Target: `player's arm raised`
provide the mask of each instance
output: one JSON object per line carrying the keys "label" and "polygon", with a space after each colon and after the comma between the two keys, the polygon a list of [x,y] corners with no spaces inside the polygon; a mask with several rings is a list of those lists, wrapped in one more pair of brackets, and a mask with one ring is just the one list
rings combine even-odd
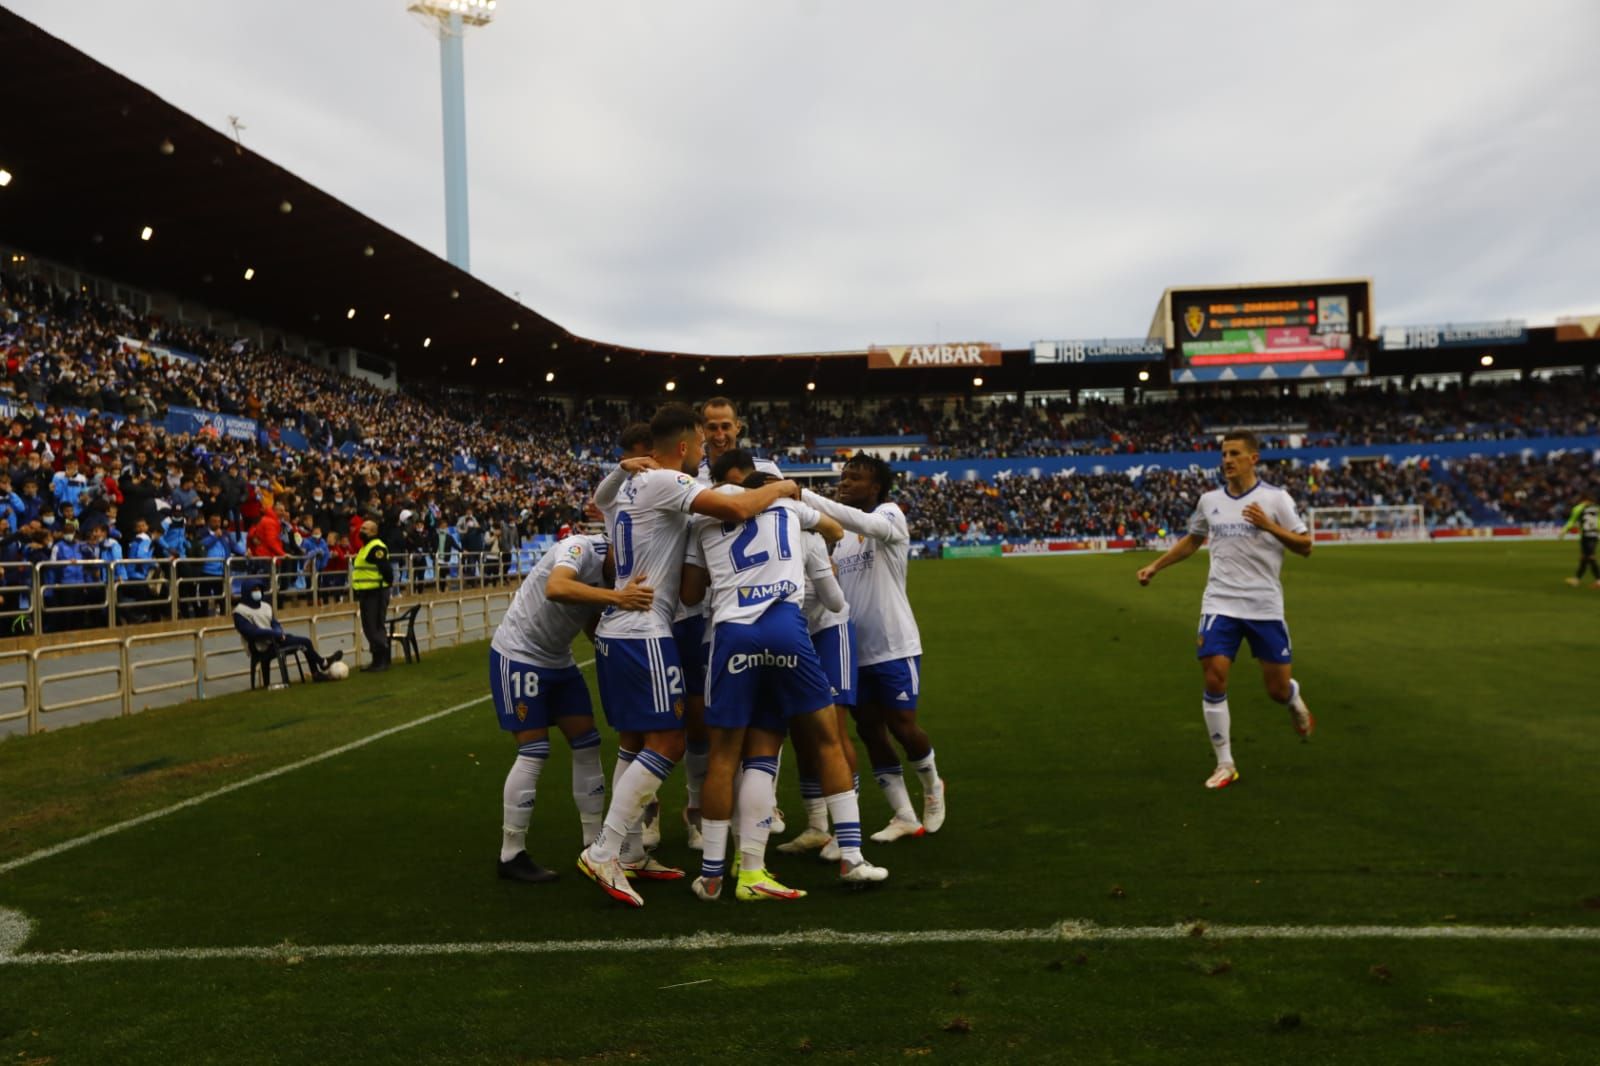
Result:
{"label": "player's arm raised", "polygon": [[1146,586],[1155,575],[1162,570],[1185,560],[1197,552],[1207,539],[1204,535],[1189,533],[1177,541],[1169,550],[1152,563],[1138,571],[1137,576],[1141,586]]}
{"label": "player's arm raised", "polygon": [[783,498],[798,498],[800,489],[795,482],[788,480],[767,482],[758,489],[734,493],[722,493],[707,489],[701,491],[693,498],[691,511],[725,522],[742,522],[754,517]]}
{"label": "player's arm raised", "polygon": [[552,570],[545,587],[545,597],[554,602],[600,606],[614,606],[622,610],[633,611],[649,610],[653,602],[653,589],[645,583],[645,575],[637,574],[621,589],[602,588],[586,584],[576,579],[576,573],[568,567],[558,565]]}
{"label": "player's arm raised", "polygon": [[626,458],[604,477],[596,488],[592,503],[602,511],[608,509],[615,503],[616,497],[622,486],[631,475],[644,470],[658,468],[659,464],[650,456]]}
{"label": "player's arm raised", "polygon": [[836,521],[846,530],[888,544],[909,541],[908,530],[885,515],[867,512],[845,505],[807,490],[801,493],[801,502]]}
{"label": "player's arm raised", "polygon": [[1243,517],[1253,525],[1269,533],[1283,544],[1286,549],[1307,558],[1312,552],[1313,541],[1309,531],[1295,532],[1274,521],[1258,503],[1252,503],[1243,510]]}

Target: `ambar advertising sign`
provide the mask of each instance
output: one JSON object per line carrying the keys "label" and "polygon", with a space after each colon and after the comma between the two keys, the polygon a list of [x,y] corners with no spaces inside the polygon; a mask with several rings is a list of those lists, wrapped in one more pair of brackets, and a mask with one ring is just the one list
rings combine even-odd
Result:
{"label": "ambar advertising sign", "polygon": [[1557,318],[1555,338],[1558,341],[1587,341],[1600,340],[1600,315],[1588,315]]}
{"label": "ambar advertising sign", "polygon": [[907,346],[873,346],[868,349],[868,369],[919,369],[943,367],[966,368],[1002,365],[1002,350],[999,345],[986,342]]}

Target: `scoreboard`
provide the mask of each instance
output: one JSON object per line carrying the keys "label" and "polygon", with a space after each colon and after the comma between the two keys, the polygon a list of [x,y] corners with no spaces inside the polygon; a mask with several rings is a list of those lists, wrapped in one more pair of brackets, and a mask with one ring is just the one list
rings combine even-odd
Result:
{"label": "scoreboard", "polygon": [[1169,289],[1163,301],[1163,322],[1181,381],[1230,380],[1263,377],[1308,377],[1345,376],[1366,371],[1351,365],[1363,361],[1371,336],[1371,283],[1363,278],[1321,282],[1290,282],[1221,287]]}

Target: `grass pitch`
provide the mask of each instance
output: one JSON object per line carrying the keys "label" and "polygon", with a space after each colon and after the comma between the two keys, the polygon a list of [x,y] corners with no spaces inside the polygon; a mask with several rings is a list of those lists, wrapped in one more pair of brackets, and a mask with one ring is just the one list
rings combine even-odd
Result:
{"label": "grass pitch", "polygon": [[[1593,681],[1600,592],[1566,588],[1570,544],[1334,548],[1284,566],[1298,671],[1320,731],[1303,744],[1244,657],[1230,691],[1240,783],[1217,795],[1200,788],[1210,766],[1193,651],[1204,557],[1138,587],[1132,574],[1147,556],[956,561],[914,565],[910,580],[925,644],[923,713],[950,787],[951,819],[938,836],[869,850],[893,875],[879,891],[844,893],[825,866],[773,854],[775,870],[813,895],[797,905],[701,905],[682,884],[646,885],[643,911],[620,910],[570,868],[579,844],[561,743],[544,772],[529,850],[565,873],[557,886],[523,886],[494,879],[500,785],[512,751],[485,702],[0,874],[0,903],[34,922],[20,955],[0,966],[0,1061],[690,1061],[741,1055],[876,1062],[923,1054],[972,1061],[1593,1061],[1600,1018],[1600,942],[1356,939],[950,940],[927,931],[1219,926],[1580,927],[1600,935],[1600,863],[1591,822],[1600,797],[1600,707]],[[482,643],[341,685],[241,695],[0,743],[0,868],[55,845],[485,695]],[[898,933],[891,943],[621,946],[549,954],[483,953],[485,943],[818,931]],[[218,949],[218,956],[18,964],[43,953],[134,953],[150,949]],[[662,857],[690,865],[670,808]],[[869,830],[888,817],[870,780],[862,800]],[[801,816],[792,768],[784,768],[784,807]],[[341,944],[352,958],[315,954]]]}

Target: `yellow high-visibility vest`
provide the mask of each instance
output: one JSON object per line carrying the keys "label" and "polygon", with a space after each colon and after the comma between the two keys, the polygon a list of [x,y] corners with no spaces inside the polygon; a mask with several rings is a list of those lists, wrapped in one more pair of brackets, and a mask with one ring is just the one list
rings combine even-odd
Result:
{"label": "yellow high-visibility vest", "polygon": [[358,592],[377,589],[383,587],[383,577],[378,567],[370,558],[370,553],[376,548],[387,550],[381,539],[375,537],[365,543],[355,557],[351,566],[351,589]]}

